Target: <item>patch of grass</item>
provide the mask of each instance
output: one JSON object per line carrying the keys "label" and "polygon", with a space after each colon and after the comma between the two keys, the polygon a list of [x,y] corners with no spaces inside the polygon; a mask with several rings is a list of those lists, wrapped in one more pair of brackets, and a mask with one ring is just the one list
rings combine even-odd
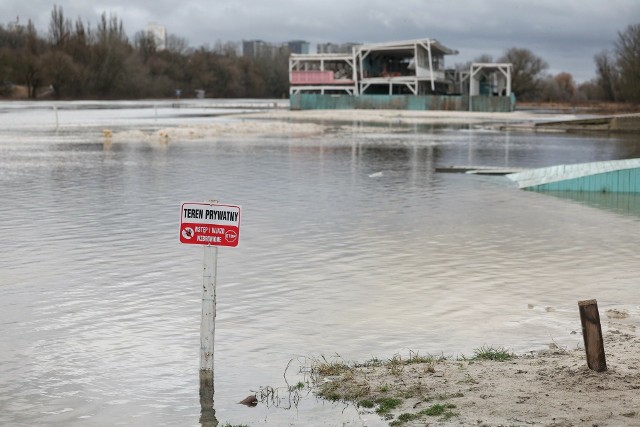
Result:
{"label": "patch of grass", "polygon": [[355,402],[370,395],[371,391],[369,385],[365,383],[356,383],[348,379],[341,378],[341,380],[328,382],[320,385],[317,395],[322,398],[333,401],[351,401]]}
{"label": "patch of grass", "polygon": [[364,399],[360,401],[359,400],[358,405],[359,407],[368,408],[373,408],[375,405],[374,401],[368,399]]}
{"label": "patch of grass", "polygon": [[378,367],[383,366],[384,362],[378,358],[376,357],[372,357],[372,358],[368,360],[361,364],[357,364],[356,367]]}
{"label": "patch of grass", "polygon": [[298,383],[292,386],[289,386],[289,391],[293,391],[300,390],[304,389],[306,385],[304,382],[300,381]]}
{"label": "patch of grass", "polygon": [[418,352],[414,352],[410,350],[409,354],[409,358],[407,359],[406,364],[422,364],[420,363],[428,364],[432,364],[446,360],[446,357],[442,356],[435,356],[431,355],[421,356]]}
{"label": "patch of grass", "polygon": [[452,404],[436,404],[428,408],[421,411],[417,413],[404,413],[398,416],[398,418],[389,425],[392,426],[400,426],[406,423],[420,418],[424,416],[440,416],[442,420],[448,420],[453,417],[459,415],[454,412],[450,410],[456,408],[456,406]]}
{"label": "patch of grass", "polygon": [[405,422],[411,421],[420,417],[419,416],[418,414],[405,413],[402,414],[398,416],[398,421]]}
{"label": "patch of grass", "polygon": [[456,408],[456,406],[452,404],[435,404],[430,407],[419,412],[420,415],[434,416],[438,416],[443,415],[447,412],[451,412],[446,410]]}
{"label": "patch of grass", "polygon": [[379,405],[375,412],[380,415],[386,414],[388,413],[397,407],[402,403],[402,400],[395,398],[384,397],[386,398],[378,398],[375,402]]}
{"label": "patch of grass", "polygon": [[400,426],[410,421],[416,420],[416,419],[420,418],[420,414],[404,413],[400,415],[399,415],[397,419],[390,423],[390,426],[394,427],[395,426]]}
{"label": "patch of grass", "polygon": [[386,361],[378,358],[374,357],[362,363],[355,364],[354,367],[386,367],[390,370],[400,370],[404,365],[417,364],[427,364],[432,365],[438,362],[446,360],[446,357],[442,356],[433,356],[431,355],[423,356],[416,352],[410,350],[408,358],[403,358],[400,354],[396,354]]}
{"label": "patch of grass", "polygon": [[312,368],[313,373],[322,377],[333,376],[337,376],[354,369],[347,364],[340,360],[329,360],[324,356],[322,356],[322,362],[316,362]]}
{"label": "patch of grass", "polygon": [[390,392],[388,391],[390,390],[388,385],[386,384],[384,385],[383,385],[379,388],[379,392],[384,393]]}
{"label": "patch of grass", "polygon": [[513,353],[511,353],[503,347],[483,346],[474,350],[474,360],[483,360],[504,361],[508,360],[514,357]]}
{"label": "patch of grass", "polygon": [[428,402],[435,400],[443,401],[448,399],[464,397],[464,394],[460,392],[456,392],[458,393],[448,394],[438,394],[427,399],[424,400]]}
{"label": "patch of grass", "polygon": [[342,400],[343,400],[343,396],[342,396],[338,393],[334,391],[330,392],[321,394],[321,398],[322,397],[328,400],[335,402]]}
{"label": "patch of grass", "polygon": [[332,401],[338,401],[343,399],[343,396],[339,392],[340,384],[337,382],[329,382],[320,386],[318,393],[319,396],[325,399]]}
{"label": "patch of grass", "polygon": [[444,420],[448,420],[454,417],[459,415],[459,414],[452,411],[448,411],[444,413],[441,419]]}
{"label": "patch of grass", "polygon": [[403,373],[404,369],[404,363],[401,356],[397,354],[396,353],[386,364],[386,366],[390,374],[394,375],[395,376],[399,376]]}

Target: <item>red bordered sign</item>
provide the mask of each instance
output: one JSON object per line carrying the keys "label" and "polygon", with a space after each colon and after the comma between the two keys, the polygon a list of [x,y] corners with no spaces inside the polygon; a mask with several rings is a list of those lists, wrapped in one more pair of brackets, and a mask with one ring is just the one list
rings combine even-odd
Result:
{"label": "red bordered sign", "polygon": [[189,244],[218,246],[235,247],[238,245],[240,234],[240,206],[221,204],[199,203],[181,203],[180,243]]}

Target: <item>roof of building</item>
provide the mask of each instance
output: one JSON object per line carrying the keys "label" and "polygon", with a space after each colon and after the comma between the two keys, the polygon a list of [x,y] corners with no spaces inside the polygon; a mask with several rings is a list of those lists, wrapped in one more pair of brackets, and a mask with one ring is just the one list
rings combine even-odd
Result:
{"label": "roof of building", "polygon": [[458,50],[451,49],[445,46],[436,39],[425,38],[423,39],[417,39],[400,41],[364,44],[357,46],[357,50],[394,50],[413,49],[417,45],[431,46],[431,48],[439,51],[443,54],[448,55],[458,54]]}

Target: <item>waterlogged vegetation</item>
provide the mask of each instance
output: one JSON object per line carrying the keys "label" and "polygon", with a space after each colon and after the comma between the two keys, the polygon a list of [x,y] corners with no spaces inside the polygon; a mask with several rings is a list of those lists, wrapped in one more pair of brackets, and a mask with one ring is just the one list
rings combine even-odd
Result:
{"label": "waterlogged vegetation", "polygon": [[[400,426],[411,421],[419,420],[426,422],[431,416],[443,422],[458,415],[455,399],[465,396],[461,393],[440,393],[430,388],[428,378],[435,373],[439,364],[449,360],[443,356],[421,355],[411,351],[407,357],[397,354],[385,361],[375,357],[362,363],[348,363],[337,355],[329,359],[323,356],[319,359],[313,360],[309,369],[311,384],[317,396],[332,401],[337,401],[355,404],[362,412],[374,412],[390,422],[391,426]],[[487,361],[504,362],[516,356],[503,347],[483,346],[474,350],[473,357],[460,356],[457,360],[468,363],[481,363]],[[412,369],[410,373],[414,380],[410,383],[405,383],[401,378],[407,369]],[[365,376],[357,375],[357,370],[370,368]],[[408,407],[413,410],[400,413],[396,418],[394,414]],[[395,378],[398,380],[380,382],[381,378]],[[475,383],[475,379],[470,377],[469,383]]]}

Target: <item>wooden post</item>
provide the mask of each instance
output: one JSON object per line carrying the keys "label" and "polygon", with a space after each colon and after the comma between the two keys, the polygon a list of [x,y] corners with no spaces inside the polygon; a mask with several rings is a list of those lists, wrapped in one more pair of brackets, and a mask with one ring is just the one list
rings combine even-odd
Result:
{"label": "wooden post", "polygon": [[581,320],[583,336],[588,367],[592,370],[599,372],[607,370],[603,340],[600,319],[596,300],[587,300],[578,302]]}
{"label": "wooden post", "polygon": [[218,248],[209,245],[204,247],[203,285],[202,302],[201,335],[200,374],[201,387],[205,386],[213,388],[214,356],[214,340],[216,309],[216,286],[217,260]]}

